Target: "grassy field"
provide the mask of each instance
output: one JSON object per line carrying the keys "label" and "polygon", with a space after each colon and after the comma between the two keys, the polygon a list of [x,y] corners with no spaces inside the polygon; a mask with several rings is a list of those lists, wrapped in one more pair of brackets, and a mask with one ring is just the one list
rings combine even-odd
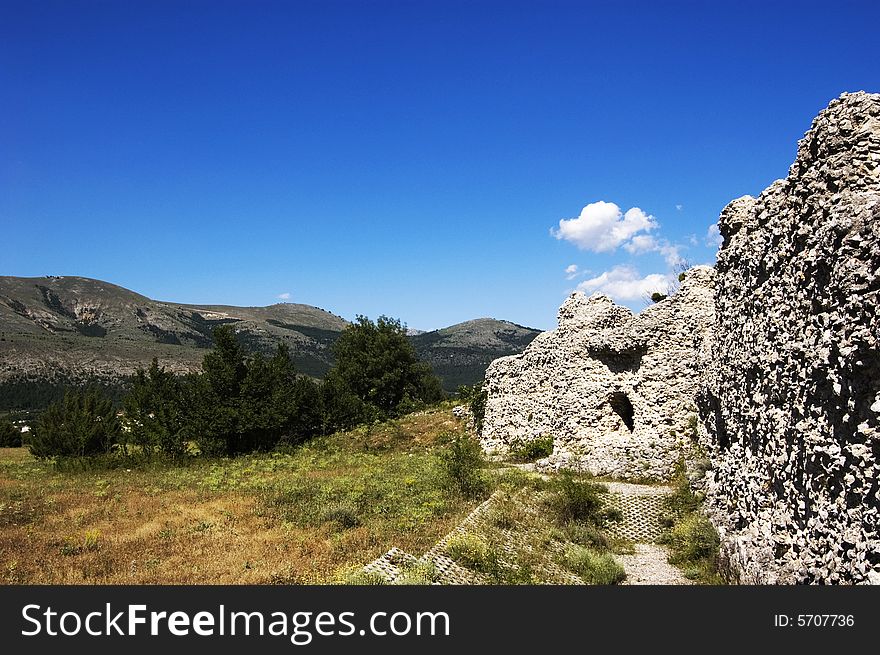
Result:
{"label": "grassy field", "polygon": [[26,448],[0,449],[0,583],[120,584],[143,583],[215,584],[330,583],[343,581],[349,573],[394,546],[421,554],[454,526],[479,502],[443,490],[436,454],[439,434],[461,428],[447,408],[411,415],[398,420],[317,440],[288,453],[267,453],[228,460],[194,459],[183,466],[158,463],[102,470],[58,471],[52,464],[32,459]]}

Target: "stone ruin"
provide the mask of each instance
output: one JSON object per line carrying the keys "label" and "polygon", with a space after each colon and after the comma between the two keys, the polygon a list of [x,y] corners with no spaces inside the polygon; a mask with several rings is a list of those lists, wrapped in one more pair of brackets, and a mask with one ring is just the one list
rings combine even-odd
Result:
{"label": "stone ruin", "polygon": [[715,331],[699,405],[707,430],[705,442],[713,465],[706,482],[710,513],[720,533],[733,576],[746,583],[880,582],[880,428],[880,172],[880,94],[853,93],[841,96],[820,113],[801,142],[787,178],[773,183],[758,198],[746,197],[733,201],[723,212],[718,225],[724,240],[717,261]]}
{"label": "stone ruin", "polygon": [[481,440],[486,451],[504,454],[514,444],[539,437],[553,436],[554,453],[537,464],[544,469],[570,468],[622,479],[667,479],[672,473],[683,446],[696,425],[696,398],[699,387],[699,351],[714,320],[713,285],[714,269],[698,266],[687,273],[677,293],[636,315],[602,295],[572,294],[560,308],[558,329],[540,334],[521,354],[495,360],[487,370],[485,386],[488,396]]}
{"label": "stone ruin", "polygon": [[522,354],[494,361],[486,373],[487,404],[482,440],[486,450],[505,453],[515,441],[553,435],[554,454],[539,463],[542,468],[575,468],[619,478],[668,477],[680,455],[691,456],[694,428],[711,467],[700,483],[707,495],[707,510],[722,538],[722,556],[731,579],[747,583],[880,583],[880,256],[880,94],[844,94],[821,112],[801,142],[787,178],[773,183],[760,196],[735,199],[721,214],[719,226],[723,241],[715,269],[699,268],[689,272],[678,293],[634,316],[604,296],[571,295],[559,311],[559,329],[539,335]]}

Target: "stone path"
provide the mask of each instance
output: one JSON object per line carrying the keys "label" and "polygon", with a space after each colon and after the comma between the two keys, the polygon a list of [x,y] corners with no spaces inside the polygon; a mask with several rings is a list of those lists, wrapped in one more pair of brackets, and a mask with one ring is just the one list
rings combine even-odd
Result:
{"label": "stone path", "polygon": [[667,551],[662,545],[638,543],[635,545],[636,553],[629,555],[616,555],[615,557],[624,568],[627,574],[627,579],[621,584],[628,585],[688,585],[693,584],[682,575],[681,571],[667,562]]}

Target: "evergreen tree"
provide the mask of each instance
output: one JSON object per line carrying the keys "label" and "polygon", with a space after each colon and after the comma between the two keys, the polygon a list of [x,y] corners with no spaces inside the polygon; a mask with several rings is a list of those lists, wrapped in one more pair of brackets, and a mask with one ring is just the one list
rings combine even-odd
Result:
{"label": "evergreen tree", "polygon": [[110,452],[113,445],[117,443],[121,432],[120,425],[111,401],[95,387],[84,390],[71,389],[66,392],[63,399],[49,406],[37,422],[32,432],[30,450],[35,457],[46,458],[57,456],[85,456]]}
{"label": "evergreen tree", "polygon": [[273,448],[284,433],[288,431],[297,410],[296,403],[296,374],[287,345],[280,344],[272,358],[267,359],[260,354],[255,355],[246,365],[247,371],[242,387],[240,426],[241,432],[241,448],[248,450],[264,450]]}
{"label": "evergreen tree", "polygon": [[202,374],[194,378],[193,383],[188,389],[186,400],[189,409],[187,425],[187,432],[198,444],[203,453],[230,456],[244,451],[241,443],[242,387],[248,372],[243,351],[230,327],[223,325],[214,330],[214,348],[203,359]]}
{"label": "evergreen tree", "polygon": [[124,400],[128,441],[141,448],[142,452],[148,454],[160,450],[172,455],[177,455],[183,452],[185,447],[181,383],[176,376],[158,365],[158,360],[154,358],[148,370],[138,370],[133,382],[131,390]]}
{"label": "evergreen tree", "polygon": [[22,434],[20,428],[10,421],[6,419],[0,419],[0,447],[20,447],[22,444]]}

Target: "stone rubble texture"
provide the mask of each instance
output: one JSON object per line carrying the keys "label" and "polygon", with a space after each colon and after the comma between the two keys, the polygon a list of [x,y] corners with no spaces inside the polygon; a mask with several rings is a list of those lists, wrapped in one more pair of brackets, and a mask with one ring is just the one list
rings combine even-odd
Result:
{"label": "stone rubble texture", "polygon": [[[554,453],[537,463],[540,471],[567,468],[623,479],[667,479],[672,474],[682,446],[687,444],[696,416],[695,398],[699,389],[699,351],[714,321],[714,269],[703,266],[689,270],[677,293],[635,315],[603,295],[572,294],[559,309],[558,329],[540,334],[521,354],[495,360],[487,369],[485,386],[488,396],[481,439],[484,449],[503,456],[514,442],[550,435],[554,438]],[[631,429],[626,420],[627,404],[631,406]]]}
{"label": "stone rubble texture", "polygon": [[880,94],[843,94],[820,113],[802,140],[787,179],[774,182],[757,198],[745,197],[732,201],[723,211],[718,225],[723,239],[716,266],[716,322],[713,339],[704,348],[704,386],[698,401],[706,431],[705,440],[713,466],[705,481],[709,511],[723,538],[723,552],[733,577],[745,583],[856,583],[876,580],[880,569],[880,475],[880,347],[880,297]]}

